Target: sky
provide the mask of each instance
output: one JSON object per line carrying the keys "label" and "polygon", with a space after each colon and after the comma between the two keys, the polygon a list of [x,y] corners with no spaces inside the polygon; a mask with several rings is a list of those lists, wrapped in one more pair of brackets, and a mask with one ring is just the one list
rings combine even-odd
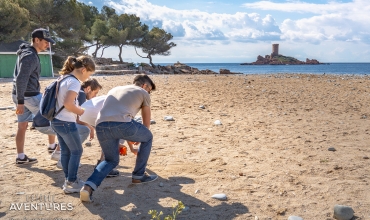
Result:
{"label": "sky", "polygon": [[[321,62],[370,62],[370,0],[312,0],[308,1],[282,0],[261,1],[241,0],[185,0],[181,1],[167,0],[79,0],[87,4],[94,5],[100,10],[102,6],[106,5],[115,9],[117,14],[135,14],[146,24],[150,27],[159,27],[170,33],[175,37],[171,40],[178,46],[172,48],[170,56],[153,56],[153,63],[174,63],[178,61],[185,63],[240,63],[256,61],[258,55],[269,55],[272,50],[272,44],[279,44],[279,54],[294,57],[305,62],[306,58],[315,59]],[[125,47],[122,56],[125,62],[148,62],[148,59],[144,59],[137,56],[133,47]],[[117,61],[119,52],[118,48],[106,48],[103,57],[110,57]],[[139,49],[140,54],[144,55]]]}

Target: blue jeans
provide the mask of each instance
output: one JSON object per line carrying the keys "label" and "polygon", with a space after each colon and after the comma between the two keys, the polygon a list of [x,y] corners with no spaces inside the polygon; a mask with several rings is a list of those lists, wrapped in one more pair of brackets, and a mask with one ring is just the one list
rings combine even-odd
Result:
{"label": "blue jeans", "polygon": [[105,156],[105,160],[98,165],[94,170],[93,174],[88,178],[85,184],[90,186],[94,190],[98,189],[97,188],[108,174],[113,169],[118,165],[119,161],[119,150],[118,148],[120,139],[123,139],[135,142],[141,142],[140,150],[137,156],[134,170],[132,173],[132,179],[141,179],[144,175],[147,164],[152,146],[153,136],[149,129],[142,124],[133,120],[130,122],[103,122],[99,123],[96,127],[96,131],[97,137],[103,152]]}
{"label": "blue jeans", "polygon": [[62,121],[55,118],[51,122],[51,126],[56,133],[61,150],[61,161],[66,179],[70,182],[74,182],[77,178],[77,174],[81,156],[83,151],[82,145],[78,130],[75,122]]}

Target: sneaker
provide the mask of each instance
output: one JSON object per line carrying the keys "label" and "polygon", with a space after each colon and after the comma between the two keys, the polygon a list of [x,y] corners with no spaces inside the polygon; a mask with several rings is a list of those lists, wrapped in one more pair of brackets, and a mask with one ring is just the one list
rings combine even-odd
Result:
{"label": "sneaker", "polygon": [[51,160],[55,160],[56,161],[60,160],[61,155],[61,151],[54,150],[51,155]]}
{"label": "sneaker", "polygon": [[115,177],[119,176],[119,171],[115,169],[112,170],[112,172],[111,170],[107,176],[108,178],[111,177]]}
{"label": "sneaker", "polygon": [[[60,159],[59,159],[56,165],[58,167],[56,168],[63,169],[63,167]],[[81,165],[83,164],[79,163],[79,167],[83,166]]]}
{"label": "sneaker", "polygon": [[132,183],[136,184],[147,183],[155,181],[158,177],[157,175],[150,175],[147,173],[145,173],[143,177],[140,179],[136,179],[132,178]]}
{"label": "sneaker", "polygon": [[80,196],[80,200],[84,202],[93,202],[92,194],[92,190],[90,186],[91,191],[91,194],[87,188],[88,187],[90,187],[86,185],[82,188],[81,187]]}
{"label": "sneaker", "polygon": [[50,147],[49,145],[48,150],[49,153],[53,153],[56,148],[58,145],[58,143],[56,143],[55,142],[54,147]]}
{"label": "sneaker", "polygon": [[74,182],[65,181],[65,183],[63,185],[63,190],[66,194],[80,192],[81,188],[84,186],[84,182],[78,179]]}
{"label": "sneaker", "polygon": [[18,165],[29,164],[33,164],[38,162],[36,158],[29,158],[26,154],[24,158],[25,159],[16,158],[16,164]]}

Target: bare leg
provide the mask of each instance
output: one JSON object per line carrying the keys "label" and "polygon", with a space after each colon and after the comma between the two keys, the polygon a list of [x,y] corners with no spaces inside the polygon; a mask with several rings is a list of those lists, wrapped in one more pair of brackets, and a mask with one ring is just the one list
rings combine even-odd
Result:
{"label": "bare leg", "polygon": [[48,135],[49,144],[51,144],[55,143],[56,137],[55,135]]}
{"label": "bare leg", "polygon": [[18,154],[23,153],[24,153],[24,147],[26,131],[28,126],[28,122],[19,122],[18,124],[18,128],[16,136],[16,144],[17,152]]}

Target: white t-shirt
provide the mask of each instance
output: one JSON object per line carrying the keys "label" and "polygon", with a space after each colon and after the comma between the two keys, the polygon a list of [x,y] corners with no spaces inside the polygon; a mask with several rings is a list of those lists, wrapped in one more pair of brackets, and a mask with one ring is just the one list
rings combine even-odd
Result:
{"label": "white t-shirt", "polygon": [[81,105],[81,107],[85,109],[85,110],[84,114],[80,116],[79,120],[89,124],[90,125],[95,127],[96,125],[96,121],[98,114],[102,108],[105,100],[107,96],[105,95],[101,96],[98,96],[86,101],[86,102]]}
{"label": "white t-shirt", "polygon": [[[64,105],[64,101],[66,97],[68,91],[74,91],[77,96],[81,87],[80,81],[73,77],[68,77],[61,82],[60,85],[57,97],[56,111],[57,111]],[[76,122],[77,115],[74,113],[69,111],[65,108],[54,118],[64,121],[72,122]],[[75,104],[76,106],[80,106],[79,105],[77,98],[76,97]]]}

